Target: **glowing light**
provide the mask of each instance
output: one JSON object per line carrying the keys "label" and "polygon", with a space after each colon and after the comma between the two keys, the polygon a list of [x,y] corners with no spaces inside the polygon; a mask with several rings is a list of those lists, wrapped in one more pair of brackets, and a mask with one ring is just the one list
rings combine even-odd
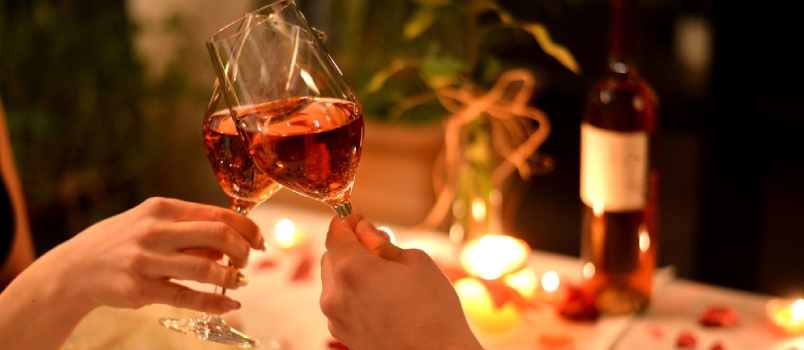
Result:
{"label": "glowing light", "polygon": [[596,271],[594,263],[588,262],[583,266],[582,271],[583,277],[587,279],[591,279],[595,274]]}
{"label": "glowing light", "polygon": [[521,269],[524,265],[530,253],[530,248],[524,241],[510,236],[489,234],[467,243],[461,252],[460,257],[461,264],[469,274],[489,280],[500,278],[502,276]]}
{"label": "glowing light", "polygon": [[600,216],[603,214],[604,210],[604,205],[601,201],[597,201],[593,203],[593,212],[595,216]]}
{"label": "glowing light", "polygon": [[486,216],[486,212],[487,212],[485,203],[479,198],[475,198],[472,202],[471,209],[472,216],[475,221],[481,221],[485,220]]}
{"label": "glowing light", "polygon": [[465,233],[463,226],[460,224],[456,223],[451,226],[449,232],[449,236],[452,241],[458,243],[462,241],[464,237]]}
{"label": "glowing light", "polygon": [[547,271],[542,277],[541,282],[542,288],[547,292],[553,292],[557,290],[560,284],[560,280],[558,275],[554,270]]}
{"label": "glowing light", "polygon": [[505,303],[498,308],[484,284],[475,278],[468,277],[457,280],[454,285],[456,291],[468,320],[472,325],[485,332],[497,333],[510,331],[520,323],[522,316],[520,312],[513,303]]}
{"label": "glowing light", "polygon": [[281,248],[289,248],[295,245],[300,241],[301,237],[297,232],[294,223],[288,219],[284,218],[279,220],[275,226],[274,231],[274,235],[276,239],[276,244]]}
{"label": "glowing light", "polygon": [[766,306],[766,312],[769,323],[776,329],[783,333],[790,334],[799,334],[804,333],[804,300],[800,299],[792,303],[790,301],[778,299],[771,299]]}
{"label": "glowing light", "polygon": [[651,243],[651,241],[650,237],[648,233],[644,228],[644,226],[641,226],[639,232],[639,248],[642,253],[647,252],[650,247]]}
{"label": "glowing light", "polygon": [[800,299],[798,299],[793,305],[791,309],[791,311],[792,321],[798,323],[804,321],[804,300]]}
{"label": "glowing light", "polygon": [[519,271],[506,276],[504,279],[504,283],[515,290],[525,298],[530,298],[534,296],[538,284],[538,280],[532,269],[524,268]]}
{"label": "glowing light", "polygon": [[387,233],[389,237],[389,241],[392,243],[395,243],[396,239],[394,234],[390,228],[383,226],[379,227],[378,226],[377,230],[383,231]]}

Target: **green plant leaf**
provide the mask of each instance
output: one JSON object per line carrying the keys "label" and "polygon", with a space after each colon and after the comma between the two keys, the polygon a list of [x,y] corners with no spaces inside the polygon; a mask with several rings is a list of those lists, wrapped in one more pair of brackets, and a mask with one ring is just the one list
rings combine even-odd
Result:
{"label": "green plant leaf", "polygon": [[411,40],[416,38],[433,25],[437,18],[436,10],[432,7],[421,7],[416,10],[405,24],[403,31],[403,35],[406,40]]}
{"label": "green plant leaf", "polygon": [[437,89],[458,83],[461,76],[465,73],[469,66],[468,62],[452,56],[438,56],[431,53],[423,61],[420,73],[425,82],[433,89]]}
{"label": "green plant leaf", "polygon": [[580,67],[571,52],[565,47],[552,41],[550,35],[545,26],[539,23],[526,23],[521,25],[523,29],[532,34],[544,52],[554,58],[565,67],[576,74],[580,74]]}
{"label": "green plant leaf", "polygon": [[409,63],[404,60],[400,59],[395,59],[386,67],[374,73],[366,86],[363,91],[365,95],[373,93],[380,90],[385,84],[388,79],[398,72],[404,69],[409,67]]}

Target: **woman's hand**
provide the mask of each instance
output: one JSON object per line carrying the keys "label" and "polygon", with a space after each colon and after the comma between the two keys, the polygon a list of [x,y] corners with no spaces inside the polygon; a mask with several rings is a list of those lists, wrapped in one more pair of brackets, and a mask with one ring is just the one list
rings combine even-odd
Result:
{"label": "woman's hand", "polygon": [[[249,219],[228,209],[164,198],[151,198],[131,210],[97,223],[43,256],[36,264],[48,265],[48,275],[70,286],[63,292],[85,297],[92,304],[126,308],[137,308],[150,304],[159,303],[206,312],[221,313],[239,308],[239,303],[212,291],[194,291],[171,280],[189,280],[214,284],[232,290],[248,282],[238,270],[247,264],[250,248],[262,249],[264,243],[258,227]],[[233,267],[219,265],[220,252],[231,258]]]}
{"label": "woman's hand", "polygon": [[448,280],[430,257],[419,249],[402,249],[392,244],[371,222],[364,220],[358,221],[359,217],[351,216],[346,220],[335,218],[331,222],[326,242],[327,251],[320,262],[323,288],[320,303],[323,313],[327,316],[330,333],[337,339],[353,349],[482,349],[468,326],[456,292]]}

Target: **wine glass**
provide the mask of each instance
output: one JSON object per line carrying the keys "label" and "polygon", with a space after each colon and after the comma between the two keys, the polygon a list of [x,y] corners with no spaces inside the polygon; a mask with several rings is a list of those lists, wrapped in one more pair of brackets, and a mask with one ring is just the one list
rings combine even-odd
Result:
{"label": "wine glass", "polygon": [[255,16],[238,28],[224,28],[207,40],[207,45],[226,100],[242,137],[247,143],[251,158],[266,174],[286,188],[330,205],[340,217],[345,217],[352,212],[350,197],[361,152],[364,129],[362,110],[355,94],[313,30],[291,0],[281,0],[268,5],[260,16]]}
{"label": "wine glass", "polygon": [[[219,183],[227,197],[231,209],[246,216],[251,210],[274,194],[282,187],[254,165],[237,131],[234,120],[222,97],[217,79],[204,116],[203,133],[206,153]],[[205,313],[198,318],[188,319],[160,318],[159,322],[167,328],[202,339],[245,348],[259,346],[259,341],[250,337],[227,325],[221,315]],[[226,288],[221,288],[221,294],[225,294]],[[219,289],[216,285],[215,292]]]}

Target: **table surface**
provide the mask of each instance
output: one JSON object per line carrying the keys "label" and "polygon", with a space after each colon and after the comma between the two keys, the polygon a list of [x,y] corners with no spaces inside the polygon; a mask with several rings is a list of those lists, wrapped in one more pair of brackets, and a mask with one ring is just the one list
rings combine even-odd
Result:
{"label": "table surface", "polygon": [[[644,314],[637,316],[605,316],[592,323],[571,322],[557,316],[553,308],[537,308],[523,312],[523,320],[516,329],[502,335],[486,334],[476,329],[476,334],[487,350],[551,349],[604,350],[678,349],[676,342],[681,333],[688,333],[697,340],[697,349],[711,349],[717,344],[728,350],[744,349],[749,350],[765,349],[782,350],[804,349],[804,336],[786,336],[772,330],[766,323],[765,305],[772,297],[712,286],[672,277],[672,268],[663,268],[657,273],[652,304]],[[228,322],[245,333],[261,340],[263,349],[306,350],[326,350],[331,339],[327,329],[327,321],[320,310],[318,302],[320,293],[319,262],[324,250],[324,234],[333,215],[265,203],[249,215],[261,228],[270,243],[275,223],[282,218],[290,218],[305,238],[304,242],[290,249],[271,248],[264,252],[254,252],[244,273],[250,278],[249,286],[226,293],[243,304],[243,309],[225,315]],[[199,313],[160,305],[152,305],[136,310],[100,308],[91,313],[76,329],[63,348],[73,350],[96,349],[232,349],[227,346],[202,341],[164,329],[156,321],[161,317],[195,317]],[[456,248],[445,235],[431,232],[411,232],[402,227],[392,227],[398,245],[407,248],[415,247],[427,251],[438,263],[455,261]],[[564,284],[579,282],[580,263],[574,258],[538,251],[533,253],[528,265],[539,276],[550,269],[556,271]],[[736,326],[715,328],[701,326],[698,318],[708,306],[727,305],[736,309],[740,319]],[[212,286],[186,282],[189,287],[201,290],[214,290]]]}

